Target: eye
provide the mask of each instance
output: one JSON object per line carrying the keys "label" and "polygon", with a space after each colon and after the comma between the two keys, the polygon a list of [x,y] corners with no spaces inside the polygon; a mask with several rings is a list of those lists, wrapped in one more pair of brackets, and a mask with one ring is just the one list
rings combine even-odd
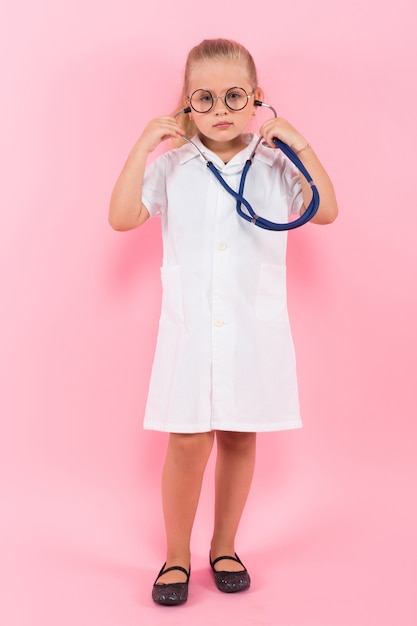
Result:
{"label": "eye", "polygon": [[238,100],[243,98],[243,93],[238,91],[232,91],[227,94],[227,98],[232,101],[238,101]]}
{"label": "eye", "polygon": [[237,87],[232,87],[227,91],[225,101],[227,105],[231,110],[238,111],[243,109],[246,105],[248,100],[248,96],[246,92],[243,88]]}

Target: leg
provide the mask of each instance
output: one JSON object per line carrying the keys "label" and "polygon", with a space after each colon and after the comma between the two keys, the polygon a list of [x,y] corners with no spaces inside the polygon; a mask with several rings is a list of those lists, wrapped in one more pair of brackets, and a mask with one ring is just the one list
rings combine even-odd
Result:
{"label": "leg", "polygon": [[[256,433],[242,433],[222,431],[217,431],[216,435],[217,441],[217,455],[215,485],[215,515],[214,530],[211,545],[211,554],[212,560],[223,555],[235,555],[235,538],[241,517],[249,492],[254,470],[256,446]],[[216,569],[238,571],[243,569],[237,562],[224,560],[219,563]]]}
{"label": "leg", "polygon": [[[213,446],[214,436],[213,432],[193,434],[171,434],[170,436],[162,478],[162,491],[163,507],[167,541],[167,550],[166,567],[181,566],[188,570],[190,563],[190,541],[192,528],[199,499],[204,471]],[[157,581],[166,584],[174,582],[183,582],[185,575],[177,571],[173,571],[161,576]]]}

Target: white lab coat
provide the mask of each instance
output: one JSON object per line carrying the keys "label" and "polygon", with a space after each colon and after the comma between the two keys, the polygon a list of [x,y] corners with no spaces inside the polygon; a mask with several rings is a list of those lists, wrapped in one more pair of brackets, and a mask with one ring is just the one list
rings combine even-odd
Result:
{"label": "white lab coat", "polygon": [[[236,211],[236,202],[222,187],[195,148],[187,144],[160,156],[147,167],[143,187],[143,201],[151,216],[160,215],[163,239],[163,265],[161,269],[163,292],[161,317],[144,423],[146,429],[182,433],[206,432],[212,430],[257,432],[301,427],[298,396],[295,358],[287,311],[286,294],[286,232],[266,231],[241,218]],[[297,170],[281,152],[260,145],[246,179],[245,196],[259,215],[277,222],[287,222],[290,214],[298,214],[302,203],[301,187]],[[242,169],[257,140],[256,136],[246,135],[247,147],[225,164],[195,137],[194,141],[219,170],[232,189],[238,189]]]}

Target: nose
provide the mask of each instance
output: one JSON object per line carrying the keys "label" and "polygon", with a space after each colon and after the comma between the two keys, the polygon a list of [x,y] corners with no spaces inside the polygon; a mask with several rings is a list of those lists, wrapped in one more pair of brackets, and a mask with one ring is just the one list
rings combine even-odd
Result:
{"label": "nose", "polygon": [[220,109],[220,111],[227,111],[229,110],[225,103],[225,97],[221,96],[213,96],[214,101],[212,109],[213,111],[217,108],[216,107],[219,100],[223,106]]}

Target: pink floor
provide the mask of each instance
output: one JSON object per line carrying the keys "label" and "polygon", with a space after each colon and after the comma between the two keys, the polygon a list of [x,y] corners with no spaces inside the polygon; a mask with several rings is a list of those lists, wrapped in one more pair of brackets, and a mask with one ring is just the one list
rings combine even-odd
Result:
{"label": "pink floor", "polygon": [[[211,470],[209,466],[193,538],[193,567],[188,603],[182,607],[157,607],[150,598],[151,585],[163,555],[162,527],[160,519],[156,477],[147,484],[100,484],[57,475],[27,477],[27,482],[14,485],[6,495],[7,505],[3,518],[1,570],[1,624],[5,626],[81,626],[196,625],[215,626],[230,623],[252,626],[413,626],[417,623],[416,576],[416,527],[415,486],[407,454],[388,466],[375,456],[365,475],[363,470],[365,459],[357,455],[353,464],[332,459],[332,471],[318,454],[296,468],[299,434],[285,434],[292,455],[284,472],[270,461],[271,443],[261,438],[259,445],[259,463],[252,494],[239,536],[239,550],[251,573],[253,584],[248,592],[228,596],[215,590],[207,562],[207,547],[210,535]],[[271,465],[269,476],[266,472],[266,463]]]}

